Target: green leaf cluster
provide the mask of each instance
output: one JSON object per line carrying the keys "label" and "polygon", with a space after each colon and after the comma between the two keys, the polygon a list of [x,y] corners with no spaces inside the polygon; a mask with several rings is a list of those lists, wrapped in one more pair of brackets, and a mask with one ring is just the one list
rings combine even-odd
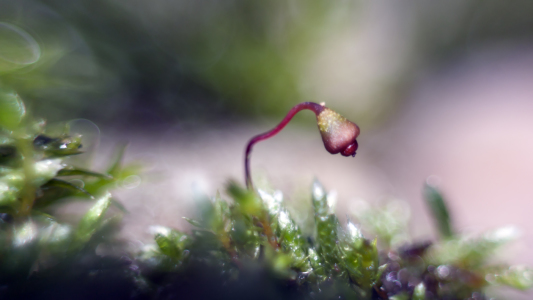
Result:
{"label": "green leaf cluster", "polygon": [[[334,212],[332,194],[327,192],[319,182],[314,181],[310,197],[314,212],[313,230],[303,229],[293,218],[283,203],[283,196],[280,191],[247,190],[232,182],[227,186],[227,193],[233,201],[227,203],[218,193],[213,199],[203,196],[196,197],[199,205],[197,218],[187,220],[194,228],[189,235],[167,228],[160,228],[156,236],[156,245],[140,254],[140,261],[148,264],[150,268],[175,273],[189,274],[191,268],[198,269],[206,268],[226,285],[244,281],[253,274],[267,274],[258,285],[272,285],[284,291],[275,297],[283,298],[287,296],[305,299],[329,299],[341,297],[356,299],[482,299],[486,287],[504,285],[520,289],[533,287],[532,270],[522,266],[511,266],[494,263],[493,255],[500,247],[515,237],[517,232],[510,228],[504,228],[475,237],[461,235],[454,232],[444,197],[436,188],[429,186],[424,187],[424,195],[441,236],[441,240],[414,242],[409,240],[407,230],[408,209],[402,204],[392,202],[379,209],[367,205],[343,226]],[[371,239],[365,238],[363,231],[376,235]],[[157,286],[147,274],[148,281]],[[314,232],[310,235],[305,235],[301,232]]]}
{"label": "green leaf cluster", "polygon": [[[41,272],[73,257],[77,257],[88,250],[93,251],[101,241],[111,242],[111,229],[116,227],[120,214],[109,216],[108,211],[111,205],[120,205],[107,191],[135,172],[134,168],[122,166],[122,149],[105,173],[101,173],[77,167],[71,163],[68,157],[82,153],[82,135],[70,134],[67,124],[59,130],[48,129],[44,120],[34,119],[16,92],[0,85],[0,282],[8,282]],[[57,207],[76,200],[80,201],[96,201],[93,205],[78,222],[67,223],[60,221],[61,216],[56,215]]]}
{"label": "green leaf cluster", "polygon": [[312,201],[315,212],[315,227],[313,236],[304,236],[298,224],[292,217],[288,209],[283,206],[282,194],[278,191],[271,193],[261,190],[256,192],[245,189],[232,182],[228,185],[227,192],[233,199],[232,203],[225,202],[219,194],[212,199],[198,196],[199,212],[197,219],[185,219],[196,228],[188,235],[167,228],[157,230],[156,239],[157,247],[141,253],[141,260],[163,270],[187,269],[187,265],[196,265],[201,262],[208,267],[215,267],[221,275],[221,280],[237,280],[252,270],[263,270],[269,274],[269,278],[293,283],[299,291],[319,294],[323,297],[339,293],[343,295],[354,295],[370,300],[374,284],[378,282],[383,268],[380,269],[376,241],[366,240],[351,222],[346,229],[341,227],[328,200],[328,195],[324,188],[316,181],[313,186]]}

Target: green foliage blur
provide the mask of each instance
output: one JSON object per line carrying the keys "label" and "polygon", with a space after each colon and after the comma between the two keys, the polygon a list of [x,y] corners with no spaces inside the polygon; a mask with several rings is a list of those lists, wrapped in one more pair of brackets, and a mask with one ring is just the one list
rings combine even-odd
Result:
{"label": "green foliage blur", "polygon": [[[397,1],[393,4],[353,0],[344,1],[304,0],[291,1],[207,0],[150,1],[90,0],[27,0],[15,1],[1,0],[0,8],[0,82],[15,89],[33,109],[49,120],[64,120],[70,114],[100,122],[123,122],[135,120],[140,124],[186,120],[205,122],[215,117],[226,118],[236,116],[279,116],[300,101],[332,102],[350,118],[362,124],[376,124],[395,109],[416,73],[430,65],[440,63],[477,47],[493,43],[529,40],[531,35],[531,2],[524,0],[514,1],[512,5],[496,1],[447,1],[446,5],[421,1]],[[389,9],[394,12],[390,20],[402,31],[379,31]],[[339,49],[339,41],[353,46],[347,50]],[[338,64],[338,70],[330,70],[328,63]],[[339,56],[339,51],[349,51],[348,56]]]}
{"label": "green foliage blur", "polygon": [[[114,245],[121,244],[113,238],[121,218],[123,207],[109,193],[117,184],[139,169],[135,165],[126,166],[122,164],[122,154],[117,156],[104,173],[95,172],[75,166],[69,157],[82,154],[82,136],[69,134],[68,122],[63,127],[47,128],[45,120],[33,118],[18,94],[2,86],[0,90],[0,272],[0,285],[5,287],[0,294],[3,297],[11,298],[24,291],[21,287],[28,278],[44,278],[48,280],[55,278],[59,269],[66,273],[70,264],[78,264],[83,255],[93,256],[96,248],[99,244]],[[77,224],[61,221],[62,216],[56,213],[58,208],[74,201],[87,201],[94,202],[93,206],[80,218]]]}

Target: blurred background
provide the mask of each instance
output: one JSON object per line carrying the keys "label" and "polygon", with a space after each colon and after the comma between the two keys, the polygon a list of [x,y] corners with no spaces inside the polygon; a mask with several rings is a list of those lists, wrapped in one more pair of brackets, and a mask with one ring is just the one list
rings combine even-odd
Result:
{"label": "blurred background", "polygon": [[449,199],[457,231],[477,232],[512,223],[522,230],[522,240],[513,246],[508,255],[515,263],[533,264],[533,217],[533,100],[533,2],[526,0],[505,1],[483,0],[434,2],[418,0],[385,1],[329,0],[150,0],[20,0],[16,1],[0,0],[0,86],[18,91],[33,114],[46,118],[50,123],[76,119],[74,127],[86,134],[88,148],[100,154],[109,153],[118,142],[129,141],[128,160],[142,160],[152,174],[121,188],[120,197],[129,211],[123,231],[126,238],[139,239],[150,237],[147,226],[155,224],[184,228],[188,225],[182,218],[194,207],[194,190],[215,194],[231,178],[243,182],[243,151],[247,139],[276,125],[290,108],[301,101],[322,102],[361,126],[358,155],[354,158],[332,156],[324,150],[311,112],[302,112],[277,138],[256,145],[251,163],[255,179],[280,190],[297,205],[308,196],[312,178],[317,178],[328,188],[337,190],[339,212],[353,213],[361,199],[380,204],[393,197],[411,204],[413,237],[424,239],[434,234],[420,191],[426,179],[437,185]]}

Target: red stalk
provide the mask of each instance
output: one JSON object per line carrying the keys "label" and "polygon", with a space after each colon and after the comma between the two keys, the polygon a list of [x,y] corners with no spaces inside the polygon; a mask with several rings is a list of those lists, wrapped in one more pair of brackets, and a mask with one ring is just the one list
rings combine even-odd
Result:
{"label": "red stalk", "polygon": [[275,135],[281,131],[299,111],[306,109],[313,111],[317,118],[318,125],[326,150],[333,154],[340,153],[344,156],[354,156],[358,146],[356,139],[359,134],[359,127],[354,123],[346,119],[337,113],[320,104],[309,102],[303,102],[295,106],[289,111],[285,117],[276,127],[271,130],[254,137],[248,142],[245,153],[245,176],[246,184],[248,189],[253,189],[250,171],[250,157],[252,148],[256,143],[269,138]]}

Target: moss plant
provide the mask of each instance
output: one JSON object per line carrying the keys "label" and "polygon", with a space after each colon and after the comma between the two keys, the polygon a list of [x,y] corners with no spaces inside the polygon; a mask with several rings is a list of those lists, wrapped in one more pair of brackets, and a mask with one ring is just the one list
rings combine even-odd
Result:
{"label": "moss plant", "polygon": [[[81,154],[81,136],[68,133],[68,128],[59,133],[47,130],[44,121],[32,119],[18,95],[11,91],[0,90],[0,299],[310,299],[413,300],[488,299],[484,293],[488,286],[506,285],[519,289],[527,289],[533,285],[533,270],[522,266],[510,266],[495,262],[492,255],[516,234],[511,228],[504,228],[475,237],[462,235],[454,231],[444,198],[434,186],[425,185],[424,194],[441,239],[417,242],[408,240],[406,215],[395,202],[379,208],[360,209],[342,225],[334,211],[330,194],[317,180],[312,184],[309,204],[314,210],[312,229],[304,228],[293,219],[293,212],[285,208],[282,192],[254,189],[250,178],[249,159],[252,147],[257,142],[273,136],[283,128],[299,110],[309,109],[315,112],[325,147],[329,152],[352,156],[357,149],[358,126],[323,106],[313,103],[302,103],[293,108],[282,122],[271,131],[253,138],[246,148],[245,165],[247,189],[232,181],[227,185],[226,194],[232,199],[226,202],[219,193],[213,198],[198,196],[198,214],[194,219],[185,219],[195,227],[188,233],[156,226],[155,244],[145,246],[138,254],[128,254],[125,247],[116,241],[110,233],[121,209],[110,215],[110,206],[120,207],[107,190],[134,172],[133,168],[121,165],[122,149],[106,171],[101,173],[79,168],[69,163],[68,156]],[[73,199],[93,201],[93,205],[77,224],[59,222],[52,208]],[[96,249],[101,246],[112,246],[120,250],[109,256],[98,256]]]}
{"label": "moss plant", "polygon": [[[424,195],[441,236],[440,240],[416,242],[408,241],[407,223],[403,214],[395,212],[395,205],[358,212],[355,219],[360,223],[349,221],[342,226],[334,212],[328,193],[318,181],[313,183],[310,200],[314,210],[314,230],[302,230],[284,206],[281,191],[272,193],[254,189],[250,173],[249,160],[253,144],[278,134],[296,113],[304,109],[312,110],[317,116],[318,126],[326,148],[332,154],[340,153],[345,156],[354,156],[358,146],[356,139],[359,127],[322,105],[308,102],[296,105],[274,129],[251,139],[246,148],[245,167],[246,189],[233,182],[226,189],[233,202],[227,202],[218,195],[211,199],[204,197],[198,200],[200,213],[196,219],[185,219],[197,228],[188,234],[161,227],[155,238],[157,246],[143,251],[138,261],[144,268],[147,280],[153,287],[163,291],[166,297],[204,298],[319,299],[414,299],[487,299],[484,295],[485,287],[506,285],[519,289],[527,289],[533,285],[532,269],[524,267],[514,267],[492,262],[492,256],[499,247],[514,237],[514,230],[505,228],[476,237],[462,236],[454,232],[444,198],[436,188],[428,185],[424,186]],[[376,234],[372,239],[365,238],[363,231]],[[182,284],[194,276],[196,285]],[[209,293],[203,286],[211,286],[217,292]],[[382,240],[383,247],[378,250],[378,240]],[[308,237],[301,232],[314,232]]]}

